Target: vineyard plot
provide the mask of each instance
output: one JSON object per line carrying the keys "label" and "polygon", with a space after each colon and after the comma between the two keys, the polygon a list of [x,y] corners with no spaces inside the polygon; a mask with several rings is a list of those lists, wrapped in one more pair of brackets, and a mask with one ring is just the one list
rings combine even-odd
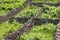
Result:
{"label": "vineyard plot", "polygon": [[[13,32],[7,35],[4,39],[5,40],[19,40],[19,37],[22,37],[20,36],[26,32],[28,31],[26,30],[30,31],[33,27],[33,25],[40,25],[44,23],[51,23],[55,24],[55,25],[59,23],[59,18],[55,19],[42,18],[38,18],[41,14],[40,13],[42,13],[42,8],[39,13],[38,11],[38,14],[37,14],[34,16],[30,18],[26,18],[26,20],[25,22],[25,19],[22,18],[20,18],[16,19],[18,18],[14,18],[11,20],[15,20],[14,19],[18,22],[20,23],[24,23],[22,27],[16,31]],[[60,4],[58,3],[54,4],[50,3],[40,3],[43,8],[44,8],[43,5],[43,4],[47,4],[53,6],[59,6]],[[9,17],[8,15],[8,19],[12,17],[14,16]],[[12,21],[10,20],[8,21],[11,22],[12,25]],[[36,38],[36,40],[41,40],[37,38]],[[3,21],[2,19],[2,22],[7,21],[5,20]],[[22,5],[26,7],[24,4]],[[3,17],[4,18],[2,15],[1,19]],[[32,4],[33,5],[36,3]],[[22,20],[21,22],[21,19],[23,19]],[[44,30],[46,29],[45,27]],[[19,21],[18,19],[19,19],[20,19]],[[58,40],[57,38],[56,40]],[[27,0],[27,2],[28,2],[28,1]],[[38,5],[39,5],[39,4],[38,3]],[[44,12],[44,9],[43,10]],[[18,12],[18,11],[17,10],[17,12]],[[42,38],[42,40],[43,40],[43,39]],[[54,38],[54,40],[55,40],[55,39]]]}

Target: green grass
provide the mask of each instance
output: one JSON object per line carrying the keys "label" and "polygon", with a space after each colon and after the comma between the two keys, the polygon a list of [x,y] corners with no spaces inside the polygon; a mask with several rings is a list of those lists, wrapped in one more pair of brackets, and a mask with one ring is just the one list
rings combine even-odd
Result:
{"label": "green grass", "polygon": [[55,3],[60,2],[59,0],[33,0],[33,2],[50,2]]}
{"label": "green grass", "polygon": [[[58,18],[58,14],[60,11],[60,6],[58,7],[51,6],[45,5],[44,6],[45,10],[41,15],[40,17],[43,18]],[[30,7],[29,5],[27,8],[18,14],[17,15],[16,17],[31,17],[35,15],[37,15],[35,14],[39,11],[40,7],[34,6]]]}
{"label": "green grass", "polygon": [[22,4],[23,4],[25,0],[24,1],[20,0],[1,0],[0,3],[1,1],[0,8],[0,15],[3,15],[12,10],[15,8],[20,7],[18,6],[22,6]]}
{"label": "green grass", "polygon": [[21,24],[20,24],[15,21],[14,20],[13,24],[8,24],[10,23],[6,22],[2,24],[0,24],[0,40],[2,40],[2,38],[3,38],[10,33],[18,29],[23,25]]}
{"label": "green grass", "polygon": [[53,36],[55,31],[56,25],[54,25],[50,23],[49,24],[48,23],[38,26],[34,26],[32,30],[27,34],[24,34],[21,38],[21,40],[52,40],[54,36]]}

